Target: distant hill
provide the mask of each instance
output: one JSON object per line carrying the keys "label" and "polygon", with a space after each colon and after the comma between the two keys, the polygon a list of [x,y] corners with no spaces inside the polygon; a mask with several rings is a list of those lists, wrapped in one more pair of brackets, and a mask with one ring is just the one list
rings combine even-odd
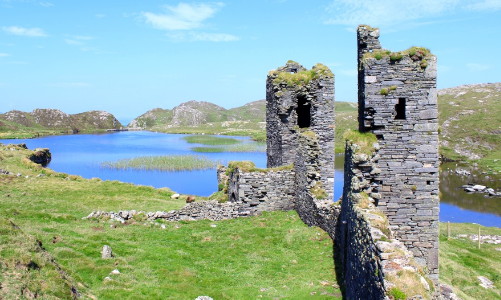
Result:
{"label": "distant hill", "polygon": [[29,137],[38,135],[42,135],[62,133],[71,133],[100,131],[108,129],[119,129],[123,127],[121,123],[110,113],[103,111],[90,111],[77,114],[68,114],[56,109],[36,109],[31,112],[25,112],[13,110],[0,115],[0,138],[17,137]]}
{"label": "distant hill", "polygon": [[466,85],[457,87],[439,90],[438,94],[439,112],[440,134],[441,154],[447,158],[456,159],[476,160],[481,159],[480,163],[495,169],[501,173],[501,83],[488,83],[486,84]]}
{"label": "distant hill", "polygon": [[[228,109],[206,102],[191,101],[178,105],[171,110],[158,108],[148,111],[135,119],[126,127],[164,132],[175,133],[197,133],[214,134],[237,135],[248,135],[253,137],[254,139],[263,141],[265,137],[266,100],[258,100],[236,108]],[[348,128],[356,129],[356,118],[357,104],[348,102],[336,102],[336,114],[337,122],[336,133],[338,142],[336,146],[338,152],[344,151],[344,146],[342,142],[342,133]]]}

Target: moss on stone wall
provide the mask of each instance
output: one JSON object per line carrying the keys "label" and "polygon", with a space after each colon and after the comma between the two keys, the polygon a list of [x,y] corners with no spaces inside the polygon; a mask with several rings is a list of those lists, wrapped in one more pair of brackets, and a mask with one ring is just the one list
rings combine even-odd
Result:
{"label": "moss on stone wall", "polygon": [[[276,76],[273,82],[276,85],[297,86],[301,87],[307,85],[313,80],[321,78],[333,78],[334,75],[330,69],[326,66],[322,64],[318,63],[310,70],[304,70],[296,72],[289,72],[276,70],[270,71],[269,76]],[[289,60],[288,64],[298,64]]]}
{"label": "moss on stone wall", "polygon": [[[364,63],[369,59],[373,59],[380,60],[389,57],[391,61],[395,62],[400,60],[407,56],[411,58],[414,61],[422,61],[429,57],[434,56],[429,49],[422,47],[416,47],[415,46],[403,51],[395,52],[385,49],[379,49],[369,52],[364,53],[363,58]],[[425,68],[428,63],[423,67]]]}
{"label": "moss on stone wall", "polygon": [[232,174],[237,169],[238,169],[243,172],[265,172],[263,173],[274,171],[279,171],[290,170],[294,169],[292,164],[273,168],[257,168],[254,163],[255,162],[249,161],[230,161],[227,168],[226,173],[228,175]]}

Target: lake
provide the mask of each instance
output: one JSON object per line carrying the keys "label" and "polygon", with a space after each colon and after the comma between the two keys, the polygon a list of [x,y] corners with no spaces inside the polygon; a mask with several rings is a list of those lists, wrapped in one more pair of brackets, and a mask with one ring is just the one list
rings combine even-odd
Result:
{"label": "lake", "polygon": [[[202,196],[208,196],[217,190],[217,181],[215,169],[192,171],[153,171],[131,170],[116,170],[102,167],[100,163],[141,156],[182,155],[191,154],[200,155],[224,164],[234,160],[249,160],[254,162],[257,167],[266,168],[266,154],[262,152],[248,152],[196,153],[190,149],[201,145],[188,143],[182,138],[187,135],[177,134],[169,134],[141,131],[126,131],[113,133],[52,136],[34,139],[12,140],[0,140],[0,143],[26,143],[30,149],[41,147],[50,149],[52,154],[52,160],[48,167],[56,171],[71,174],[79,175],[85,178],[97,177],[106,180],[117,180],[142,185],[152,186],[157,188],[166,187],[183,194],[190,194]],[[501,227],[501,198],[486,198],[481,194],[469,194],[460,189],[461,185],[472,182],[499,189],[499,178],[491,178],[479,172],[474,172],[468,177],[458,175],[453,171],[459,166],[449,163],[442,166],[440,176],[440,188],[441,194],[440,217],[441,221],[478,223],[487,226]],[[343,155],[337,155],[335,166],[335,179],[334,188],[336,201],[341,196],[343,183]],[[231,137],[239,140],[243,143],[255,143],[247,137]]]}

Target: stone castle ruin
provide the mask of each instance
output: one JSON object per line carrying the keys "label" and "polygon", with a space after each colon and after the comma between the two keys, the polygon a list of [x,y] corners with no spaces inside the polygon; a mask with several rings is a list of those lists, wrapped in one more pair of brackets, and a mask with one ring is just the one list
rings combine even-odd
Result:
{"label": "stone castle ruin", "polygon": [[310,70],[293,61],[269,73],[266,84],[267,114],[267,169],[259,170],[247,163],[231,163],[229,168],[221,168],[217,174],[228,173],[228,178],[218,176],[220,183],[227,183],[230,202],[243,204],[251,214],[264,210],[295,209],[306,224],[323,228],[334,240],[338,282],[342,283],[344,295],[347,299],[383,299],[390,288],[398,286],[398,271],[410,272],[417,284],[425,286],[423,294],[431,295],[430,286],[438,281],[438,213],[439,207],[438,184],[438,115],[436,85],[436,59],[427,49],[415,47],[399,52],[392,52],[381,48],[378,29],[363,25],[358,27],[358,74],[359,140],[348,137],[345,156],[345,182],[341,204],[333,202],[334,162],[334,74],[326,67],[319,63]]}
{"label": "stone castle ruin", "polygon": [[[412,299],[428,299],[438,297],[433,287],[438,283],[438,215],[439,206],[438,183],[438,118],[436,83],[436,59],[427,49],[415,47],[399,52],[392,52],[381,48],[378,29],[363,25],[358,27],[358,108],[359,131],[346,134],[345,169],[342,201],[333,202],[335,117],[334,108],[334,75],[326,66],[318,64],[309,70],[293,61],[269,73],[266,81],[267,169],[259,169],[251,162],[232,162],[226,167],[220,166],[217,171],[219,187],[228,197],[228,202],[208,201],[191,203],[178,211],[148,213],[149,219],[162,218],[170,221],[207,219],[218,220],[254,215],[266,211],[294,209],[306,224],[319,227],[326,231],[333,240],[336,275],[346,299],[387,299],[387,294],[394,289],[404,290],[412,285]],[[120,212],[115,218],[128,219],[133,212]],[[104,212],[94,212],[89,217],[100,217]]]}

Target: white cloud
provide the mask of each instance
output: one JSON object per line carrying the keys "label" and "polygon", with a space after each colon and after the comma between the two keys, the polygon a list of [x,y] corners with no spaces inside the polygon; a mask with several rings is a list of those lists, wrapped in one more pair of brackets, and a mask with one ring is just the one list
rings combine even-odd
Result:
{"label": "white cloud", "polygon": [[240,39],[238,37],[230,34],[220,33],[195,32],[178,32],[176,33],[170,33],[166,35],[172,39],[172,40],[181,42],[182,41],[200,41],[219,42],[223,42],[236,41]]}
{"label": "white cloud", "polygon": [[6,57],[11,55],[7,53],[0,53],[0,57]]}
{"label": "white cloud", "polygon": [[330,17],[324,22],[327,24],[336,24],[354,26],[361,24],[368,24],[374,26],[382,26],[393,25],[401,23],[406,23],[428,17],[436,16],[455,9],[460,0],[442,0],[438,1],[434,0],[409,1],[403,2],[399,0],[333,0],[326,10]]}
{"label": "white cloud", "polygon": [[492,66],[485,64],[472,63],[468,63],[466,66],[472,71],[474,71],[478,72],[487,70],[492,68]]}
{"label": "white cloud", "polygon": [[466,9],[480,11],[490,11],[501,10],[501,0],[486,0],[470,4],[465,7]]}
{"label": "white cloud", "polygon": [[47,36],[43,29],[39,28],[27,28],[16,26],[9,26],[5,27],[1,27],[3,31],[9,34],[21,36],[34,37],[43,37]]}
{"label": "white cloud", "polygon": [[142,15],[149,24],[158,29],[169,30],[190,30],[202,27],[205,20],[214,16],[214,14],[224,5],[221,3],[198,3],[196,4],[180,3],[176,6],[164,6],[167,12],[162,14],[147,12],[143,12]]}

